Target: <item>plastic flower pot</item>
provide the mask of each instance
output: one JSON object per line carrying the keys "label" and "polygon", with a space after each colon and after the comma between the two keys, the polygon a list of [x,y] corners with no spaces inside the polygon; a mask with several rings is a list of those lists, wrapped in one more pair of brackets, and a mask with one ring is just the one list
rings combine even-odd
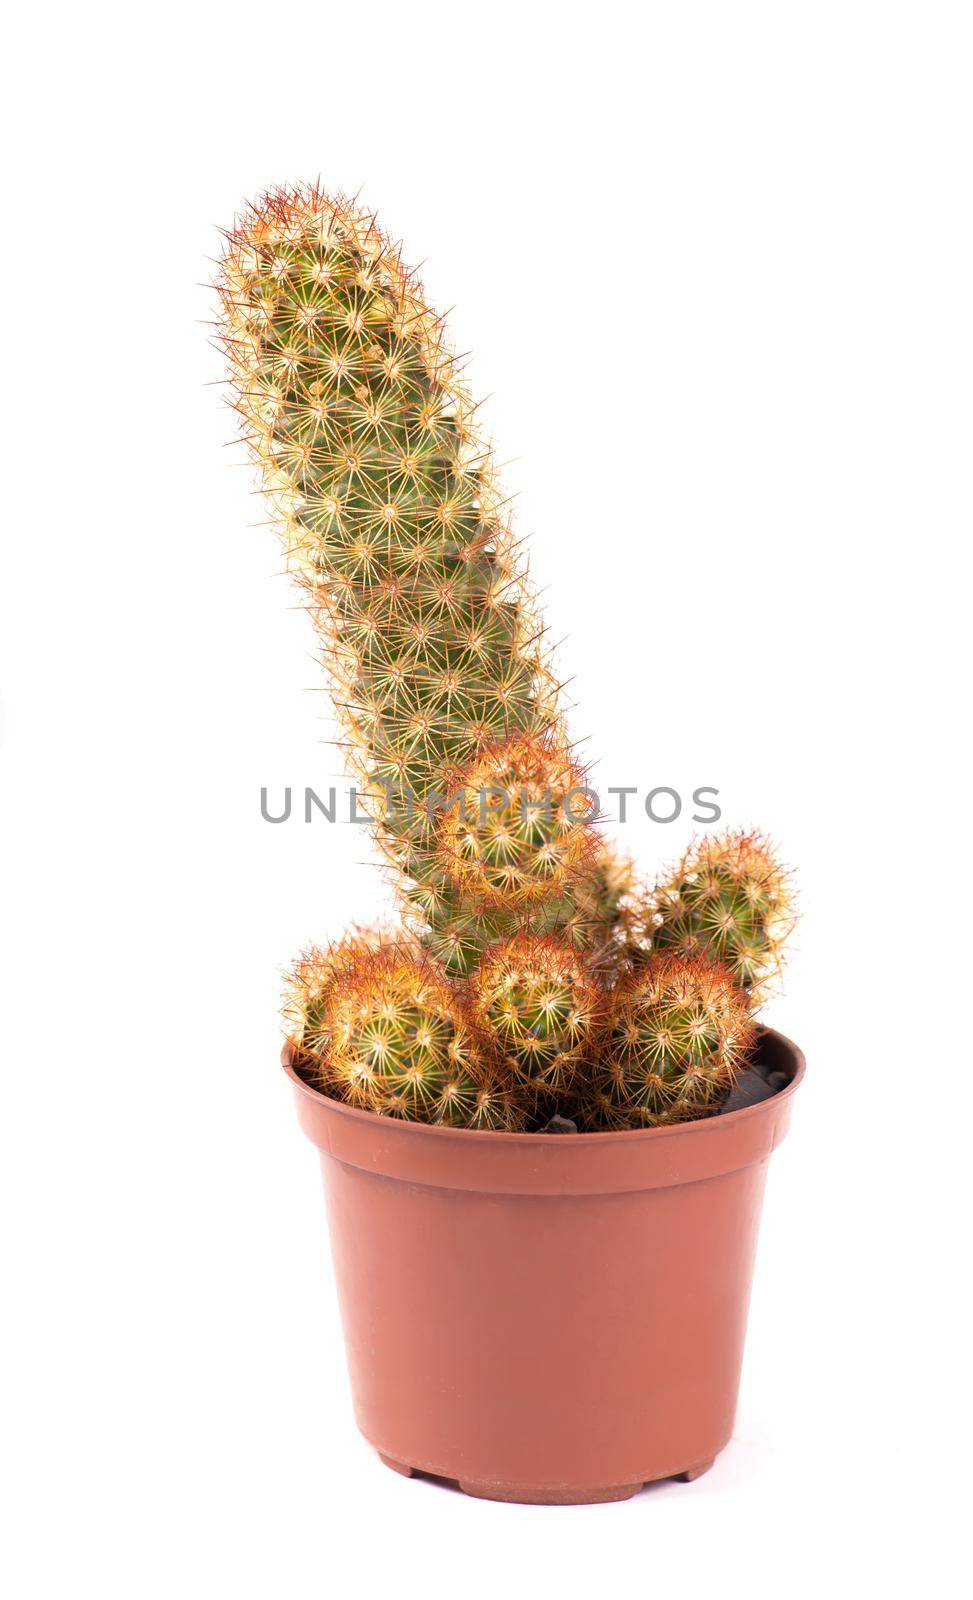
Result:
{"label": "plastic flower pot", "polygon": [[651,1130],[561,1135],[473,1132],[392,1120],[345,1106],[305,1086],[290,1067],[301,1125],[320,1152],[337,1283],[357,1424],[390,1468],[452,1480],[470,1496],[529,1503],[568,1504],[626,1499],[651,1480],[699,1477],[730,1439],[733,1427],[762,1197],[769,1157],[784,1135],[805,1062],[798,1048],[774,1030],[761,1029],[759,1051],[764,1067],[785,1073],[788,1086],[755,1106],[705,1120]]}

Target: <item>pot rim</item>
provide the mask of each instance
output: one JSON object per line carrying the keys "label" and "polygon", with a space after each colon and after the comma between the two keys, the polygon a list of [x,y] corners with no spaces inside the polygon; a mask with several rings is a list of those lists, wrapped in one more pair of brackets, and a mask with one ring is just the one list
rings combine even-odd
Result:
{"label": "pot rim", "polygon": [[767,1025],[757,1024],[758,1036],[780,1041],[796,1059],[796,1067],[788,1084],[766,1099],[747,1107],[715,1117],[701,1118],[653,1128],[587,1131],[566,1135],[545,1133],[453,1128],[416,1120],[389,1118],[363,1108],[353,1107],[314,1088],[296,1073],[291,1063],[294,1042],[286,1040],[281,1053],[281,1064],[294,1089],[311,1103],[362,1127],[373,1126],[418,1129],[424,1134],[446,1141],[467,1141],[472,1137],[479,1145],[489,1141],[495,1146],[510,1145],[519,1149],[548,1148],[554,1143],[570,1144],[573,1149],[604,1147],[609,1141],[624,1146],[667,1138],[686,1138],[717,1123],[723,1127],[743,1127],[746,1122],[765,1117],[769,1106],[780,1107],[791,1099],[805,1074],[806,1060],[803,1051],[786,1036]]}

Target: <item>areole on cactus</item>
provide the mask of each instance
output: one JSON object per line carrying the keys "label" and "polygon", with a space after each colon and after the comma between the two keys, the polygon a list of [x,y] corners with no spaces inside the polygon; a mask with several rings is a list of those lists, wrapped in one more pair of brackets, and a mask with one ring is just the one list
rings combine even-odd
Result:
{"label": "areole on cactus", "polygon": [[463,372],[416,278],[370,213],[311,184],[270,192],[229,231],[220,275],[221,341],[229,362],[234,401],[317,635],[342,729],[343,750],[401,900],[403,928],[354,934],[299,958],[290,977],[284,1015],[302,1073],[319,1089],[368,1111],[486,1132],[529,1129],[556,1104],[588,1129],[645,1127],[716,1112],[755,1037],[751,1013],[770,989],[793,918],[787,875],[755,833],[702,841],[652,893],[600,837],[583,768],[573,753],[543,625]]}

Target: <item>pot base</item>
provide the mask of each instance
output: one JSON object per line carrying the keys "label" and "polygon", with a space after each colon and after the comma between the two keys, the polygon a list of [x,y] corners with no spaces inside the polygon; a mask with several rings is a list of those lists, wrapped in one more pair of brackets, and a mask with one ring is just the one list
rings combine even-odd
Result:
{"label": "pot base", "polygon": [[[624,1485],[570,1490],[547,1489],[509,1484],[482,1483],[464,1479],[456,1479],[429,1472],[378,1452],[383,1463],[398,1474],[408,1477],[422,1477],[455,1487],[470,1497],[509,1503],[548,1505],[598,1504],[625,1500],[634,1496],[649,1482],[666,1480],[658,1479],[646,1480]],[[684,1482],[691,1482],[706,1473],[714,1464],[713,1459],[666,1476]]]}

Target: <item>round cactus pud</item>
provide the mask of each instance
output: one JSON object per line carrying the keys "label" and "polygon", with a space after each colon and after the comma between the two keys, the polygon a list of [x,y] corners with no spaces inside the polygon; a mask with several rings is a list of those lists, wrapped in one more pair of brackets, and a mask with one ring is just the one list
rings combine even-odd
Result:
{"label": "round cactus pud", "polygon": [[604,1016],[605,996],[598,982],[569,944],[558,938],[520,934],[488,950],[470,985],[476,1018],[492,1041],[503,1069],[512,1074],[516,1084],[536,1102],[547,1096],[558,1098],[572,1095],[589,1057],[591,1041]]}
{"label": "round cactus pud", "polygon": [[[288,973],[283,996],[282,1014],[287,1038],[295,1047],[297,1065],[302,1075],[319,1088],[335,1094],[340,1089],[329,1063],[330,1041],[327,1011],[335,980],[340,973],[353,967],[384,944],[389,945],[393,938],[377,928],[355,928],[326,947],[310,946],[295,961]],[[407,940],[399,939],[395,943],[402,949],[408,948]]]}
{"label": "round cactus pud", "polygon": [[752,1047],[756,1032],[744,997],[722,969],[704,960],[665,955],[651,957],[645,966],[623,979],[613,995],[610,1020],[582,1117],[588,1127],[638,1128],[683,1121],[703,1116],[717,1107]]}
{"label": "round cactus pud", "polygon": [[340,971],[331,986],[322,1021],[328,1037],[328,1068],[346,1100],[381,1114],[468,1128],[516,1127],[519,1111],[495,1078],[466,1006],[427,958],[394,946],[369,953]]}
{"label": "round cactus pud", "polygon": [[703,838],[692,845],[677,869],[657,886],[653,900],[651,943],[654,951],[668,951],[688,957],[704,955],[722,964],[756,1009],[776,988],[782,967],[782,951],[796,921],[788,871],[778,862],[769,841],[756,832],[729,831],[711,839]]}
{"label": "round cactus pud", "polygon": [[560,746],[543,738],[517,737],[489,750],[459,774],[439,823],[440,857],[445,877],[479,907],[529,908],[564,895],[569,886],[587,875],[598,847],[584,771]]}

